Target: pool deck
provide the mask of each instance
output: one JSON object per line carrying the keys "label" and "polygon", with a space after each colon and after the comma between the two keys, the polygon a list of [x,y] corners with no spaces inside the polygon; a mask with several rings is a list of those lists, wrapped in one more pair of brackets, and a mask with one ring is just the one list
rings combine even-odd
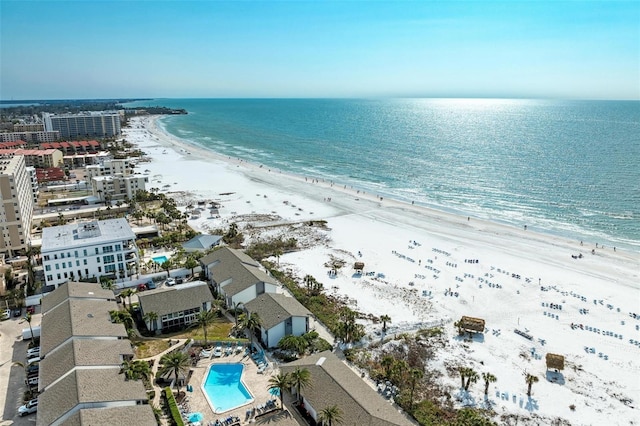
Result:
{"label": "pool deck", "polygon": [[[254,418],[246,419],[246,411],[263,404],[270,399],[275,398],[270,394],[268,389],[270,376],[277,374],[272,363],[262,374],[258,374],[258,367],[250,357],[244,355],[244,351],[239,354],[234,354],[217,358],[201,358],[195,367],[192,367],[193,373],[188,383],[193,387],[193,392],[186,392],[189,406],[191,412],[201,412],[205,418],[200,424],[205,426],[217,419],[222,420],[230,416],[238,416],[243,424],[255,423]],[[202,386],[208,366],[217,363],[242,363],[244,367],[242,380],[255,400],[251,403],[222,413],[215,414],[208,402],[202,390]],[[280,424],[299,424],[294,419],[283,416],[282,422],[278,420],[270,422]],[[183,386],[180,390],[184,392],[185,388]],[[278,407],[280,403],[279,398],[277,398]]]}

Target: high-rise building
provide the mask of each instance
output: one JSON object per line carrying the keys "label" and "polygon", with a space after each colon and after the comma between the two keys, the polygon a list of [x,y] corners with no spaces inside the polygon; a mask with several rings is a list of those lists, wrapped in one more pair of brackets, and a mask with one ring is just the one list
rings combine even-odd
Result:
{"label": "high-rise building", "polygon": [[102,111],[100,112],[88,112],[77,114],[71,114],[55,115],[48,113],[43,113],[43,118],[44,126],[46,131],[59,131],[62,139],[73,139],[91,137],[114,137],[120,135],[121,131],[120,116],[119,112],[112,112]]}
{"label": "high-rise building", "polygon": [[30,230],[34,204],[31,178],[26,168],[24,155],[0,155],[0,252],[13,257],[19,251],[28,249],[30,238]]}

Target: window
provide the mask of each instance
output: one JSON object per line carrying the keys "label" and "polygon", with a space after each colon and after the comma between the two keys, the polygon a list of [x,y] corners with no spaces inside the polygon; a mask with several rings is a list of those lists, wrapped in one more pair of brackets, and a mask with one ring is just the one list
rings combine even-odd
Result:
{"label": "window", "polygon": [[98,272],[101,273],[102,271],[102,269],[99,265],[98,270]]}
{"label": "window", "polygon": [[50,260],[50,256],[49,255],[45,255],[44,258],[45,262],[46,261]]}
{"label": "window", "polygon": [[99,249],[97,246],[95,249],[95,254],[99,254]]}
{"label": "window", "polygon": [[76,249],[74,252],[74,257],[78,258],[76,257],[78,257],[78,252]]}
{"label": "window", "polygon": [[87,259],[84,259],[83,262],[84,265],[87,265]]}
{"label": "window", "polygon": [[85,249],[83,249],[83,255],[86,256],[87,256],[87,250]]}
{"label": "window", "polygon": [[111,264],[113,265],[106,265],[105,268],[105,273],[111,273],[115,272],[115,264]]}
{"label": "window", "polygon": [[113,255],[103,256],[103,261],[105,264],[110,263],[114,263],[114,257]]}
{"label": "window", "polygon": [[123,262],[123,257],[122,253],[118,253],[120,254],[117,254],[117,260],[121,262],[122,260]]}
{"label": "window", "polygon": [[63,253],[60,254],[61,259],[65,258],[65,254]]}
{"label": "window", "polygon": [[121,246],[122,245],[119,244],[115,245],[115,251],[121,251]]}
{"label": "window", "polygon": [[45,271],[51,271],[51,265],[45,265]]}
{"label": "window", "polygon": [[70,260],[67,264],[67,267],[70,268],[72,267],[72,263]]}
{"label": "window", "polygon": [[47,275],[47,281],[51,281],[53,280],[53,276],[51,275]]}
{"label": "window", "polygon": [[58,259],[58,255],[56,254],[54,254],[54,259]]}
{"label": "window", "polygon": [[109,253],[113,252],[113,246],[104,246],[103,249],[103,253]]}
{"label": "window", "polygon": [[80,266],[80,261],[78,260],[76,260],[76,267],[79,266]]}
{"label": "window", "polygon": [[57,275],[57,279],[60,280],[61,279],[61,275],[59,272]]}
{"label": "window", "polygon": [[58,270],[60,269],[59,266],[60,265],[56,263],[55,265],[55,269]]}

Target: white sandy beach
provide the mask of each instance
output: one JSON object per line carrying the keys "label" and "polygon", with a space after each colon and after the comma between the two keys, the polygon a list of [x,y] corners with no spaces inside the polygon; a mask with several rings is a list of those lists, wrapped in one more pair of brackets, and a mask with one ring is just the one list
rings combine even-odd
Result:
{"label": "white sandy beach", "polygon": [[[431,324],[443,323],[451,343],[429,367],[442,370],[452,362],[472,367],[478,372],[492,372],[498,379],[488,394],[498,415],[513,414],[530,419],[529,424],[546,424],[559,417],[573,424],[640,424],[640,253],[596,247],[596,241],[568,241],[550,235],[426,209],[358,192],[340,185],[297,176],[221,156],[183,143],[157,129],[154,117],[131,120],[131,127],[123,130],[127,140],[139,146],[153,161],[138,164],[136,171],[150,176],[148,187],[175,194],[181,206],[201,200],[221,202],[219,217],[211,217],[206,209],[199,219],[189,220],[189,225],[203,232],[236,223],[249,239],[271,234],[297,238],[304,249],[281,256],[279,265],[292,270],[301,277],[309,273],[324,284],[326,291],[347,298],[359,312],[391,316],[390,333],[394,333]],[[470,343],[459,340],[452,323],[464,314],[486,319],[485,336]],[[566,355],[566,368],[554,381],[547,380],[544,356],[548,352]],[[477,383],[463,403],[484,407],[482,383]],[[332,257],[346,261],[346,266],[331,278],[325,265]],[[539,376],[530,400],[526,395],[525,372]],[[445,371],[444,382],[458,396],[459,376],[449,377]],[[327,230],[305,225],[308,220],[327,220]],[[353,262],[365,262],[364,275],[354,276]],[[372,336],[382,325],[366,324]],[[533,337],[531,341],[514,332],[515,328]]]}

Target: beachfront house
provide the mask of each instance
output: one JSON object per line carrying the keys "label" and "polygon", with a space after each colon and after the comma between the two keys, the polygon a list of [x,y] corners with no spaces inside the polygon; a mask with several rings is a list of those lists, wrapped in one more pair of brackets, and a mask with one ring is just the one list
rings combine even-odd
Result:
{"label": "beachfront house", "polygon": [[142,317],[149,312],[154,312],[157,318],[151,322],[147,322],[147,329],[160,333],[184,328],[194,322],[199,312],[210,310],[214,299],[207,283],[202,281],[194,281],[183,284],[142,292],[138,294],[139,303]]}
{"label": "beachfront house", "polygon": [[136,425],[157,425],[143,383],[137,380],[128,380],[120,373],[122,362],[134,356],[124,325],[112,321],[109,312],[118,308],[113,291],[103,289],[97,283],[68,282],[42,298],[42,313],[38,385],[39,391],[36,425],[81,424],[129,424],[134,417]]}
{"label": "beachfront house", "polygon": [[307,309],[294,298],[283,294],[273,293],[265,293],[244,304],[244,309],[249,314],[256,313],[261,320],[260,333],[259,337],[263,345],[268,348],[276,347],[282,338],[289,335],[300,336],[309,331],[309,318],[311,314]]}
{"label": "beachfront house", "polygon": [[244,304],[265,293],[275,293],[280,285],[275,278],[269,275],[259,263],[241,251],[227,247],[223,247],[200,259],[203,271],[217,293],[223,297],[227,307]]}
{"label": "beachfront house", "polygon": [[222,236],[205,234],[201,234],[196,236],[184,243],[182,245],[186,253],[187,252],[202,252],[212,248],[218,245],[222,239]]}
{"label": "beachfront house", "polygon": [[[404,425],[408,426],[413,424],[397,407],[384,399],[370,386],[361,379],[357,374],[330,351],[323,351],[281,366],[281,373],[291,373],[298,367],[310,371],[311,384],[301,389],[302,408],[317,422],[320,412],[327,407],[336,406],[342,410],[342,424],[349,425],[364,425],[379,426]],[[295,396],[296,389],[291,389]]]}

